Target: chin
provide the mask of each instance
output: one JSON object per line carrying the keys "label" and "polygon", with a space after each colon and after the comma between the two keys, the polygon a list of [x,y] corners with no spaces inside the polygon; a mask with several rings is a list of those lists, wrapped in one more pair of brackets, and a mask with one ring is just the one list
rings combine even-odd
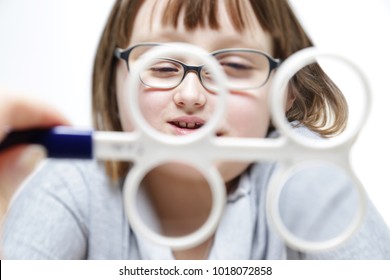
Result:
{"label": "chin", "polygon": [[189,164],[191,164],[192,163],[171,162],[167,162],[169,163],[164,163],[161,165],[155,168],[154,171],[158,172],[161,176],[166,176],[171,178],[174,180],[181,180],[202,181],[204,182],[206,180],[204,175],[197,169]]}

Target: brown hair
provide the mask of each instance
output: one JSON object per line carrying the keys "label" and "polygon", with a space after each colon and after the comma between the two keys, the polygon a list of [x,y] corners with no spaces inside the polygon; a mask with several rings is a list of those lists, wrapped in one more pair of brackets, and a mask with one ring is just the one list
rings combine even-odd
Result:
{"label": "brown hair", "polygon": [[[95,128],[99,130],[122,131],[121,123],[119,118],[115,84],[115,72],[117,60],[113,55],[115,47],[126,48],[129,42],[135,18],[144,0],[116,0],[104,30],[98,47],[94,65],[92,90],[93,96],[93,118]],[[340,132],[345,128],[347,116],[347,107],[346,102],[342,94],[317,64],[312,64],[295,75],[288,87],[289,94],[295,97],[294,105],[287,113],[287,118],[291,121],[296,120],[324,137],[329,137]],[[287,1],[277,0],[248,0],[262,28],[271,35],[273,43],[273,56],[283,60],[298,50],[314,45],[298,21]],[[184,11],[184,25],[189,30],[207,25],[215,29],[219,28],[217,13],[219,0],[168,0],[164,15],[161,24],[177,26],[180,12]],[[237,30],[245,29],[245,14],[243,0],[227,0],[224,1],[233,24]],[[109,176],[114,180],[120,178],[127,173],[130,164],[121,162],[106,162],[106,169]]]}

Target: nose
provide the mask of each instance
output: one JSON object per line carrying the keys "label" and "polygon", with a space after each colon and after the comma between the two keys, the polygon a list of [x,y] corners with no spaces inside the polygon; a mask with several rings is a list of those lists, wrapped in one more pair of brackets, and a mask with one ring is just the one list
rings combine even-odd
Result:
{"label": "nose", "polygon": [[193,111],[203,107],[207,103],[207,99],[206,95],[207,93],[205,89],[202,85],[196,73],[189,72],[186,76],[182,82],[175,90],[173,97],[174,102],[177,106],[189,111]]}

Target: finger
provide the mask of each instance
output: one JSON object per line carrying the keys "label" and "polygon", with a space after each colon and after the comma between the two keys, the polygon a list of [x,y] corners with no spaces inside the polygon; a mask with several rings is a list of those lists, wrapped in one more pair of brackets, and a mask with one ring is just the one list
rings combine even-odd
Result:
{"label": "finger", "polygon": [[70,125],[69,121],[61,114],[51,106],[40,101],[38,101],[28,97],[1,95],[0,112],[0,140],[4,137],[5,131],[11,129],[22,129],[36,127],[49,127],[59,125]]}

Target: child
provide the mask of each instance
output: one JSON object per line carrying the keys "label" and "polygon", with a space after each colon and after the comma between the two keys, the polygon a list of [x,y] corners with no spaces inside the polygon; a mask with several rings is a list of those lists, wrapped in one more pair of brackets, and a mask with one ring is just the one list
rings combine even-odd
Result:
{"label": "child", "polygon": [[[356,236],[341,247],[327,253],[307,254],[288,248],[268,226],[265,214],[265,196],[268,180],[273,171],[273,163],[244,163],[221,162],[215,163],[226,184],[228,199],[224,215],[215,233],[207,240],[194,248],[172,251],[152,243],[132,230],[123,211],[122,191],[123,179],[131,167],[129,163],[107,161],[104,169],[94,163],[80,162],[51,162],[45,165],[36,176],[29,181],[10,209],[4,232],[4,258],[53,259],[262,259],[306,258],[347,259],[390,258],[390,232],[372,206],[364,225]],[[267,137],[273,130],[267,102],[267,95],[274,70],[271,65],[312,44],[285,1],[198,1],[118,0],[115,4],[103,33],[96,57],[93,78],[93,104],[95,128],[99,130],[132,131],[133,125],[126,111],[124,95],[128,94],[125,81],[137,56],[148,43],[184,42],[199,46],[214,54],[226,71],[254,71],[260,60],[268,66],[267,74],[250,84],[247,74],[234,83],[230,83],[227,116],[217,129],[216,137]],[[178,135],[189,133],[206,122],[215,106],[216,98],[207,82],[190,71],[182,81],[168,88],[161,88],[158,84],[146,82],[140,89],[140,106],[145,117],[154,128],[167,134]],[[181,219],[180,205],[186,205],[185,213],[194,213],[199,217],[207,216],[209,209],[206,198],[209,189],[202,176],[176,163],[167,163],[152,170],[146,175],[142,183],[156,206],[163,231],[175,236],[191,230],[196,222],[190,222],[179,229],[166,221]],[[315,65],[311,69],[298,76],[290,83],[286,106],[286,115],[289,120],[298,122],[317,134],[327,137],[340,132],[345,126],[347,109],[344,99],[324,73]],[[327,106],[337,117],[330,126],[323,127],[318,123],[326,117],[324,110]],[[163,65],[161,72],[177,73],[181,66]],[[116,48],[122,49],[122,59],[114,58]],[[242,49],[252,50],[249,60]],[[124,53],[132,47],[128,59]],[[179,193],[185,187],[186,195]],[[179,196],[176,200],[169,200],[173,196]]]}

